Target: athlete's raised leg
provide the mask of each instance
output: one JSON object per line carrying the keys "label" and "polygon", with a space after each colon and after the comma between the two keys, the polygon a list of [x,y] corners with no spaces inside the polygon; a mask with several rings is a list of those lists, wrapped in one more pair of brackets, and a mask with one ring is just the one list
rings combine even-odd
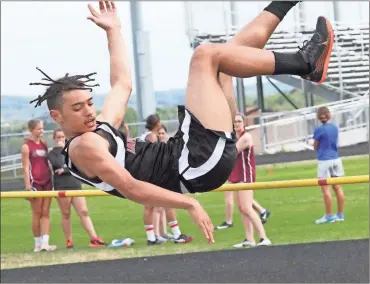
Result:
{"label": "athlete's raised leg", "polygon": [[195,51],[191,60],[185,105],[198,119],[206,128],[222,131],[232,131],[232,119],[230,109],[218,79],[218,73],[222,72],[230,76],[245,78],[261,75],[273,75],[284,74],[299,75],[303,78],[320,83],[325,80],[334,38],[332,28],[330,23],[325,17],[319,17],[314,35],[306,44],[295,53],[280,53],[227,43],[228,44],[202,44]]}
{"label": "athlete's raised leg", "polygon": [[[234,35],[230,43],[243,46],[247,46],[262,49],[285,16],[289,10],[295,6],[300,1],[273,1],[255,18]],[[219,78],[220,82],[231,111],[232,119],[237,114],[237,108],[232,81],[232,77],[220,72]]]}

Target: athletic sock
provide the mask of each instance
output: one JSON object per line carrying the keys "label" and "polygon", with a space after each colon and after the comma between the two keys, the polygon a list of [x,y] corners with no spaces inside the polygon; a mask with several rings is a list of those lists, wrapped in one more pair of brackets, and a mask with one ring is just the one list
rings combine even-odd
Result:
{"label": "athletic sock", "polygon": [[168,222],[168,224],[170,227],[173,235],[175,239],[179,238],[181,234],[180,228],[179,228],[177,220],[176,221]]}
{"label": "athletic sock", "polygon": [[49,245],[49,235],[43,235],[42,238],[42,244],[45,245]]}
{"label": "athletic sock", "polygon": [[36,237],[34,238],[35,242],[35,247],[40,247],[41,245],[42,237]]}
{"label": "athletic sock", "polygon": [[301,54],[297,52],[298,53],[284,53],[274,52],[273,50],[273,52],[275,59],[275,70],[273,74],[273,75],[286,74],[295,75],[299,75],[301,76],[309,74],[311,70],[310,69],[309,65],[305,62]]}
{"label": "athletic sock", "polygon": [[146,225],[144,226],[146,231],[147,239],[148,240],[153,242],[157,240],[156,239],[154,232],[154,226],[152,225]]}
{"label": "athletic sock", "polygon": [[263,9],[275,15],[276,16],[282,21],[291,8],[293,8],[296,4],[300,2],[301,1],[272,1],[268,6]]}

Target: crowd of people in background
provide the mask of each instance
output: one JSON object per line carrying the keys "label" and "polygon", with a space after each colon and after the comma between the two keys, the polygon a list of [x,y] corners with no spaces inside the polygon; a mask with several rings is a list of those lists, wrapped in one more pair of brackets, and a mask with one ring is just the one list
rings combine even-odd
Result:
{"label": "crowd of people in background", "polygon": [[[44,129],[42,120],[33,119],[28,122],[29,135],[22,146],[21,150],[25,189],[29,191],[72,190],[81,190],[82,186],[79,180],[73,177],[64,163],[64,157],[62,151],[65,145],[65,137],[62,129],[56,129],[53,134],[54,146],[49,152],[47,142],[42,138]],[[245,240],[233,246],[236,248],[249,247],[272,244],[266,233],[264,226],[271,213],[270,211],[260,205],[253,197],[253,190],[234,192],[225,192],[225,221],[215,228],[219,230],[233,227],[233,213],[234,197],[242,219],[245,231]],[[338,177],[344,175],[343,167],[338,154],[338,129],[333,123],[329,123],[330,117],[330,112],[326,107],[318,109],[317,118],[322,124],[315,129],[314,140],[314,148],[318,153],[318,178]],[[194,239],[182,233],[173,208],[154,207],[146,205],[143,209],[143,221],[148,245],[156,245],[171,241],[175,243],[189,243]],[[88,213],[88,207],[85,197],[58,197],[57,201],[60,209],[62,229],[65,237],[66,248],[74,248],[71,225],[71,210],[72,204],[80,220],[81,224],[89,236],[89,247],[105,247],[106,243],[97,235],[93,222]],[[243,146],[239,152],[237,162],[227,182],[231,183],[252,183],[256,181],[256,165],[252,135],[246,131],[246,120],[243,114],[237,114],[234,119],[234,129],[239,143]],[[32,231],[34,238],[34,252],[56,250],[56,245],[49,244],[50,228],[50,207],[52,198],[28,198],[32,213]],[[331,197],[329,186],[323,185],[322,189],[325,207],[325,216],[315,221],[317,224],[330,223],[337,221],[344,221],[344,194],[340,185],[333,186],[338,202],[338,214],[332,215]],[[169,138],[167,128],[161,121],[157,113],[147,116],[145,127],[146,131],[136,138],[153,143],[166,143]],[[123,123],[120,129],[129,137],[132,137],[127,123]],[[254,229],[258,233],[259,241],[257,244],[254,237]],[[171,232],[166,229],[168,224]]]}

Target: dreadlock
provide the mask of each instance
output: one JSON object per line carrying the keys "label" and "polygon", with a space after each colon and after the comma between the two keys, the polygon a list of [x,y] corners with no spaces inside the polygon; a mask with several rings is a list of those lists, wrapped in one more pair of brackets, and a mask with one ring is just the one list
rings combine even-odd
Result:
{"label": "dreadlock", "polygon": [[[44,95],[38,97],[30,102],[31,104],[36,102],[35,107],[41,106],[42,102],[46,100],[49,110],[54,109],[59,109],[61,102],[63,92],[73,90],[88,90],[92,93],[92,87],[100,86],[99,84],[91,85],[85,84],[88,82],[95,81],[95,79],[90,79],[91,76],[96,74],[96,72],[85,75],[69,76],[69,72],[63,77],[59,79],[55,80],[51,78],[44,72],[40,68],[36,67],[45,77],[45,78],[40,79],[49,83],[43,83],[39,82],[35,83],[30,83],[30,85],[38,85],[49,86]],[[81,79],[85,79],[84,81]]]}

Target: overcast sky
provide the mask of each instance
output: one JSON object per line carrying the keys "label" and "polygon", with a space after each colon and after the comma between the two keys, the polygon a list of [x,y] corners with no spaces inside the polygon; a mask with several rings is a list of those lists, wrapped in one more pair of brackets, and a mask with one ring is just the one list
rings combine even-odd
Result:
{"label": "overcast sky", "polygon": [[[72,74],[99,73],[96,77],[101,86],[94,90],[98,93],[108,92],[109,88],[109,61],[106,38],[102,30],[86,19],[89,14],[87,6],[88,2],[25,2],[10,1],[1,3],[1,94],[14,95],[34,95],[43,89],[29,86],[29,82],[41,80],[41,75],[34,67],[39,67],[52,77],[57,78],[68,72]],[[179,1],[176,2],[141,2],[143,10],[144,27],[150,34],[150,47],[154,90],[161,90],[185,87],[188,73],[188,66],[192,51],[189,46],[189,41],[186,35],[184,3]],[[225,31],[225,22],[223,7],[229,2],[192,2],[193,26],[202,31]],[[347,1],[340,3],[342,21],[351,25],[364,21],[368,22],[369,14],[369,1]],[[309,25],[313,26],[320,13],[333,19],[332,2],[311,1],[306,3],[306,15]],[[267,1],[237,2],[237,13],[241,24],[246,23],[250,20],[270,2]],[[132,45],[129,2],[117,2],[118,11],[122,21],[122,31],[132,58]],[[288,28],[293,24],[296,11],[292,11],[284,21],[280,28]],[[97,8],[97,2],[91,1]]]}

